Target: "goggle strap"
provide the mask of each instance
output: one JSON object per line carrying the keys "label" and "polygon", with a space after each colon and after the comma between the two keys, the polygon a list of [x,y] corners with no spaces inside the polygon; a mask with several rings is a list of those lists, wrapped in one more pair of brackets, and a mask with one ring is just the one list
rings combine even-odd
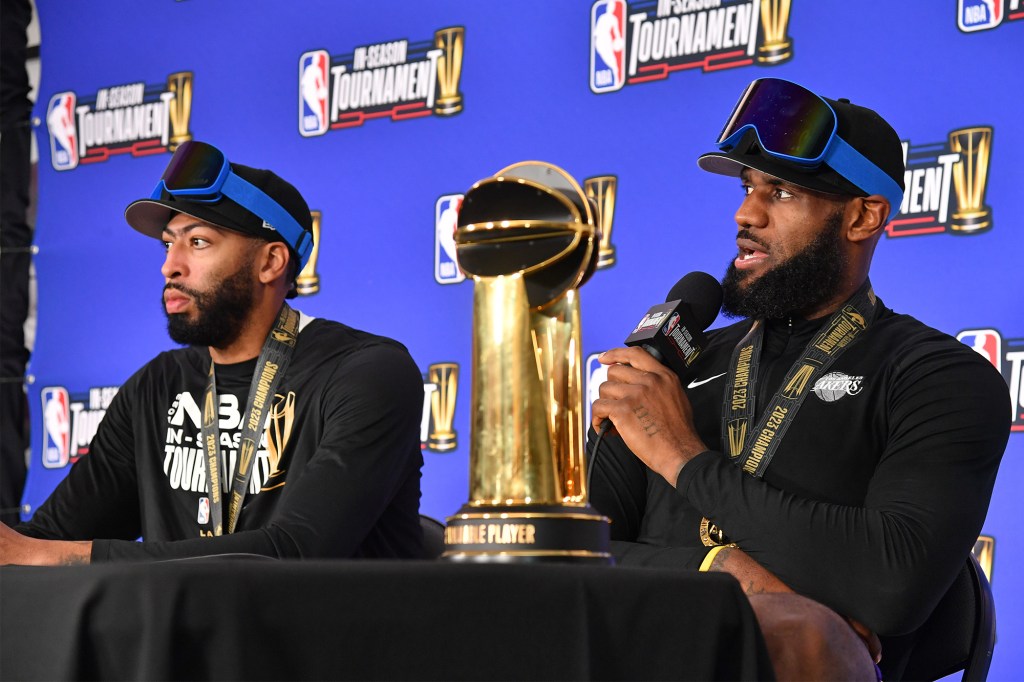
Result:
{"label": "goggle strap", "polygon": [[899,212],[903,198],[903,191],[894,180],[840,137],[836,134],[823,161],[856,186],[871,195],[880,195],[889,200],[890,208],[889,221]]}
{"label": "goggle strap", "polygon": [[300,226],[295,219],[276,202],[258,188],[234,173],[230,173],[226,179],[222,188],[223,194],[273,226],[297,252],[300,258],[300,268],[305,265],[313,247],[311,234]]}

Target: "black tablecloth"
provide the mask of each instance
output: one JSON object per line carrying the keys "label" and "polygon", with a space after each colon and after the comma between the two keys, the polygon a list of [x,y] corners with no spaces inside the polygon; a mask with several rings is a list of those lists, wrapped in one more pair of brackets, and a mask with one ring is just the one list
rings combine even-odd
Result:
{"label": "black tablecloth", "polygon": [[4,679],[474,679],[532,680],[537,679],[769,679],[773,673],[753,614],[737,582],[724,574],[694,574],[656,569],[569,565],[452,564],[440,562],[328,561],[305,562],[207,559],[143,564],[115,564],[60,568],[0,568],[0,677]]}

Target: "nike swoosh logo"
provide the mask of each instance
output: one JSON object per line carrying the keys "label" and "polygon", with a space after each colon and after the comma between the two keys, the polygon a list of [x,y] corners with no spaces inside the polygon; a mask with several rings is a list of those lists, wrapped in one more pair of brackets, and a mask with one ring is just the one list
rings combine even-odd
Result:
{"label": "nike swoosh logo", "polygon": [[694,380],[689,383],[687,387],[689,389],[693,389],[720,377],[724,376],[728,372],[723,372],[719,374],[706,379],[700,380]]}

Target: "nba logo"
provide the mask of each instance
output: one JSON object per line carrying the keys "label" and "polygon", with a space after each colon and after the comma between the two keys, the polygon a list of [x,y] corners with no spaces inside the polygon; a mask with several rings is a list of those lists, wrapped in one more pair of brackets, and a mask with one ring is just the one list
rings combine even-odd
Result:
{"label": "nba logo", "polygon": [[52,97],[48,106],[46,117],[51,146],[51,162],[54,169],[58,171],[75,169],[79,162],[75,121],[76,95],[72,92],[58,93]]}
{"label": "nba logo", "polygon": [[300,59],[300,81],[299,85],[300,97],[299,128],[301,136],[310,137],[324,134],[328,127],[328,84],[329,56],[325,50],[316,50],[304,53]]}
{"label": "nba logo", "polygon": [[1001,348],[1002,340],[999,332],[993,329],[978,329],[976,330],[966,330],[957,334],[956,339],[970,347],[988,360],[996,369],[1001,371],[1002,352]]}
{"label": "nba logo", "polygon": [[53,469],[65,467],[69,463],[70,449],[70,404],[69,395],[66,389],[62,387],[43,387],[41,394],[43,413],[43,434],[42,463],[44,468]]}
{"label": "nba logo", "polygon": [[440,284],[456,284],[465,280],[465,275],[460,269],[458,265],[455,242],[455,231],[457,227],[457,217],[463,198],[462,194],[442,195],[435,204],[435,252],[434,271],[435,281]]}
{"label": "nba logo", "polygon": [[670,336],[672,332],[679,323],[680,317],[679,313],[674,313],[666,324],[663,329],[663,334],[666,336]]}
{"label": "nba logo", "polygon": [[584,401],[584,410],[585,416],[584,429],[589,428],[592,417],[592,403],[599,398],[599,387],[607,380],[608,366],[601,364],[598,360],[600,353],[596,353],[588,356],[585,363],[586,379],[586,397]]}
{"label": "nba logo", "polygon": [[209,523],[210,515],[210,507],[209,498],[204,496],[200,498],[198,506],[197,523],[200,525],[205,525]]}
{"label": "nba logo", "polygon": [[625,23],[626,5],[625,0],[600,0],[592,6],[591,25],[590,89],[597,94],[615,91],[621,89],[625,80]]}
{"label": "nba logo", "polygon": [[1000,24],[1003,17],[1003,0],[958,0],[958,8],[957,19],[959,29],[964,32],[969,32],[994,28]]}

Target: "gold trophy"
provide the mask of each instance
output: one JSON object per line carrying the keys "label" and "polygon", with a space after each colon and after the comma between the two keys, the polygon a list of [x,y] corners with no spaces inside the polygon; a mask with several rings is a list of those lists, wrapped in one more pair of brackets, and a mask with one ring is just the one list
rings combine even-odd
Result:
{"label": "gold trophy", "polygon": [[296,290],[297,295],[307,296],[317,293],[320,289],[320,279],[317,270],[318,255],[320,246],[321,223],[322,215],[320,211],[315,210],[310,212],[312,220],[313,240],[313,248],[306,264],[295,280]]}
{"label": "gold trophy", "polygon": [[174,93],[175,97],[168,105],[171,128],[171,135],[169,139],[168,151],[173,153],[179,145],[192,139],[192,135],[189,130],[191,111],[193,83],[193,72],[178,72],[168,76],[167,86],[169,91]]}
{"label": "gold trophy", "polygon": [[611,236],[615,208],[617,184],[617,177],[612,175],[587,178],[584,182],[586,196],[592,200],[596,206],[597,222],[599,228],[599,251],[597,268],[601,269],[612,266],[615,262],[615,248],[611,241]]}
{"label": "gold trophy", "polygon": [[453,450],[457,447],[457,435],[453,428],[458,382],[458,365],[453,362],[431,364],[428,369],[428,380],[437,386],[437,390],[431,394],[430,399],[431,423],[432,427],[428,435],[428,449],[437,452],[447,452]]}
{"label": "gold trophy", "polygon": [[454,561],[511,562],[550,561],[610,564],[609,520],[589,508],[585,483],[581,333],[578,289],[597,268],[597,213],[576,181],[560,168],[541,162],[522,162],[476,183],[465,195],[457,222],[456,245],[460,267],[474,279],[474,318],[469,502],[447,521],[443,558]]}
{"label": "gold trophy", "polygon": [[966,234],[984,231],[992,228],[992,209],[984,203],[992,144],[993,128],[985,126],[979,126],[952,131],[949,135],[951,151],[960,153],[960,161],[953,166],[953,179],[958,208],[953,212],[950,227],[956,233]]}
{"label": "gold trophy", "polygon": [[459,90],[464,45],[465,29],[461,26],[441,29],[435,32],[435,46],[443,50],[443,54],[437,60],[437,74],[439,91],[434,110],[439,115],[454,115],[462,110],[463,97]]}
{"label": "gold trophy", "polygon": [[788,61],[792,56],[792,41],[787,35],[790,14],[791,0],[761,0],[761,19],[763,40],[758,49],[756,59],[759,64],[773,65]]}

